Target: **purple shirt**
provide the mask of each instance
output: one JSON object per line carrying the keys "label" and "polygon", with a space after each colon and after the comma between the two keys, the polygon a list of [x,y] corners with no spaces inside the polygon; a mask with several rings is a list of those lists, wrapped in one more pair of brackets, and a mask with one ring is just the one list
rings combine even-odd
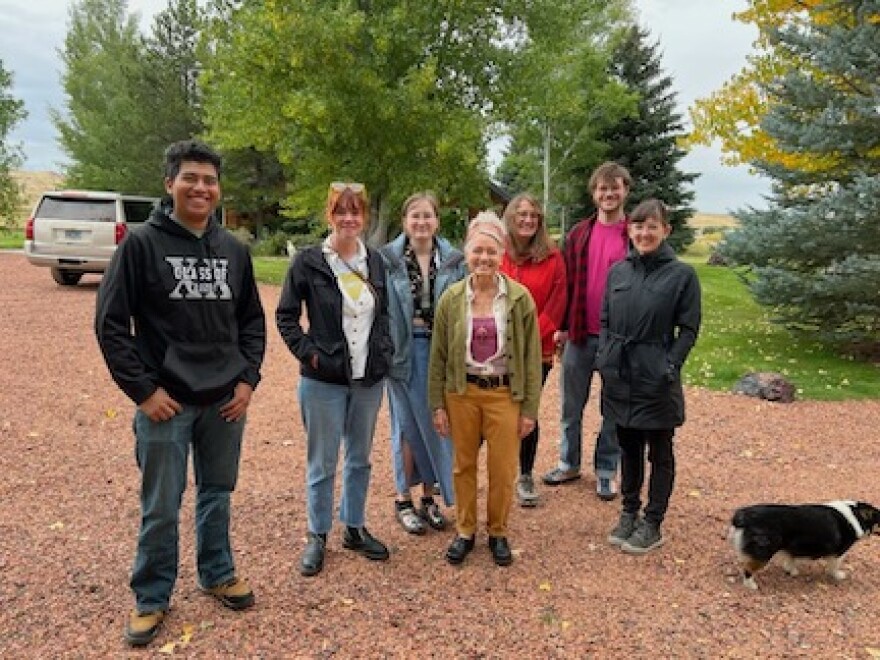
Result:
{"label": "purple shirt", "polygon": [[473,317],[472,324],[471,355],[474,361],[484,363],[496,353],[498,348],[498,341],[496,323],[494,317],[485,317],[481,318]]}

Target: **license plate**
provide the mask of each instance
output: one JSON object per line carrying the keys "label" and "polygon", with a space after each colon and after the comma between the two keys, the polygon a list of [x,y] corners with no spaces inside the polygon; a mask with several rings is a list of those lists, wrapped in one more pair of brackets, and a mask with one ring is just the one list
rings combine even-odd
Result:
{"label": "license plate", "polygon": [[83,239],[83,230],[65,230],[65,238],[68,240],[77,241]]}

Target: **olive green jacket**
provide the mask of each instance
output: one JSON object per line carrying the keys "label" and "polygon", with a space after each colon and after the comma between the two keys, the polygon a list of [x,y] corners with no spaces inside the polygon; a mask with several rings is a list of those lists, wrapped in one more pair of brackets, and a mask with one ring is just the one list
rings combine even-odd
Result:
{"label": "olive green jacket", "polygon": [[[507,292],[507,313],[505,347],[512,400],[521,402],[521,415],[537,420],[542,384],[541,349],[540,338],[534,302],[526,288],[501,273],[506,282]],[[467,295],[465,279],[450,286],[440,299],[435,313],[429,367],[428,398],[431,410],[445,407],[445,392],[453,392],[463,394],[466,390]]]}

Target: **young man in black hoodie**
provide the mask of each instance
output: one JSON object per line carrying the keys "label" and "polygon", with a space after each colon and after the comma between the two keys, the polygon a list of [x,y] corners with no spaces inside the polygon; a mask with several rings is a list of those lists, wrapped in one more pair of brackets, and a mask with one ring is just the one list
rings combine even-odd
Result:
{"label": "young man in black hoodie", "polygon": [[165,186],[168,196],[157,205],[145,226],[132,232],[119,246],[98,290],[95,328],[98,341],[113,380],[137,406],[134,422],[137,462],[141,472],[141,525],[130,585],[136,597],[136,609],[130,614],[124,637],[132,645],[147,645],[157,634],[168,608],[178,569],[178,521],[182,495],[186,486],[188,453],[192,449],[196,488],[196,552],[200,588],[229,608],[239,610],[252,606],[255,596],[245,581],[236,576],[229,536],[230,496],[236,484],[245,414],[260,373],[265,347],[265,321],[248,251],[212,218],[220,197],[221,157],[209,147],[193,140],[172,144],[165,153]]}

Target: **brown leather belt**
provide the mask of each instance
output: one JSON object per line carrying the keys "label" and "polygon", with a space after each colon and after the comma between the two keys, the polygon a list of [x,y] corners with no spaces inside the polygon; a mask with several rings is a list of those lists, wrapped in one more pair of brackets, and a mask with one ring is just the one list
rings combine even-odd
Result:
{"label": "brown leather belt", "polygon": [[475,384],[482,389],[492,389],[500,387],[508,386],[510,381],[508,375],[490,376],[484,376],[471,374],[467,374],[466,377],[467,382]]}

